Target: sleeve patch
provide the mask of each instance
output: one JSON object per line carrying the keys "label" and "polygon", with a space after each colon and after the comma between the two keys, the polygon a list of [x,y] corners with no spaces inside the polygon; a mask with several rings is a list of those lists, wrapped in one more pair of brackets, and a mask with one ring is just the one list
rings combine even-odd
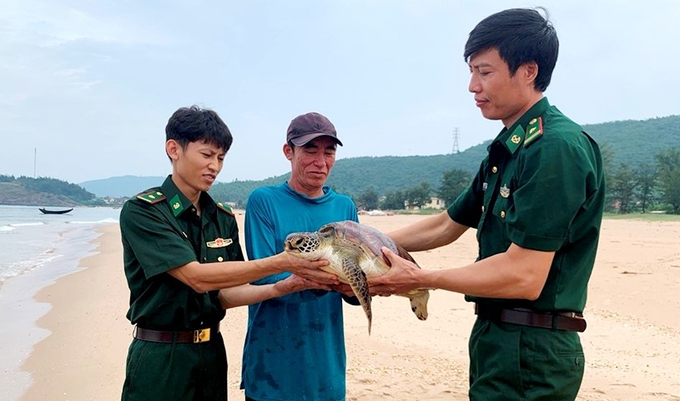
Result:
{"label": "sleeve patch", "polygon": [[151,204],[155,204],[167,198],[159,191],[155,190],[137,195],[137,199],[138,199],[142,200]]}

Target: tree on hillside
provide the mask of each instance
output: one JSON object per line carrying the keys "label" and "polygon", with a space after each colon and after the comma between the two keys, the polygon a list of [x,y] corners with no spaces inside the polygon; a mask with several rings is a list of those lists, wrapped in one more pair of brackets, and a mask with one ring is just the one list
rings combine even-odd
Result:
{"label": "tree on hillside", "polygon": [[614,150],[612,146],[609,142],[600,142],[600,148],[603,164],[603,168],[606,176],[607,175],[614,170],[614,162],[615,154]]}
{"label": "tree on hillside", "polygon": [[634,201],[634,196],[635,190],[638,186],[633,169],[629,167],[626,163],[621,163],[610,175],[610,181],[609,186],[612,197],[619,205],[618,209],[619,213],[624,214],[628,213],[632,202]]}
{"label": "tree on hillside", "polygon": [[31,178],[31,177],[22,176],[16,179],[23,187],[31,191],[51,193],[65,196],[76,202],[80,202],[91,201],[97,197],[94,194],[87,191],[79,185],[73,184],[62,180],[46,177]]}
{"label": "tree on hillside", "polygon": [[675,148],[671,148],[654,155],[657,162],[659,187],[660,187],[662,200],[671,205],[674,214],[680,214],[680,149]]}
{"label": "tree on hillside", "polygon": [[470,172],[460,169],[455,169],[444,172],[440,189],[438,193],[439,197],[444,201],[447,207],[451,205],[455,200],[465,189],[469,184],[472,178],[472,174]]}
{"label": "tree on hillside", "polygon": [[397,191],[391,191],[386,193],[385,196],[380,205],[380,208],[384,210],[400,210],[404,209],[404,204],[406,199],[405,195],[403,191],[395,190]]}
{"label": "tree on hillside", "polygon": [[356,205],[359,210],[373,210],[378,208],[379,200],[379,196],[377,192],[372,188],[370,188],[359,195],[355,200]]}
{"label": "tree on hillside", "polygon": [[647,163],[642,163],[634,172],[635,178],[637,182],[637,186],[636,197],[640,203],[642,213],[645,213],[647,209],[654,201],[654,195],[655,183],[657,176],[656,167]]}
{"label": "tree on hillside", "polygon": [[417,207],[419,208],[430,201],[432,189],[429,183],[425,182],[421,182],[418,186],[405,190],[406,201],[410,207]]}

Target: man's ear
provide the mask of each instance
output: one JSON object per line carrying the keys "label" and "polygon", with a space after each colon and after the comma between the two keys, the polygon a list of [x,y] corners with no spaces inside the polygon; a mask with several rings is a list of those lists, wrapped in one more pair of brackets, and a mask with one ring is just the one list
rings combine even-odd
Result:
{"label": "man's ear", "polygon": [[283,146],[283,152],[285,156],[288,160],[292,160],[294,151],[292,147],[287,143],[286,142]]}
{"label": "man's ear", "polygon": [[177,141],[172,139],[171,139],[167,141],[165,146],[166,150],[166,154],[169,156],[172,161],[174,161],[178,160],[181,149],[181,147]]}
{"label": "man's ear", "polygon": [[537,77],[539,71],[539,67],[536,62],[530,62],[526,63],[521,67],[523,70],[523,78],[528,82],[532,84],[532,86]]}

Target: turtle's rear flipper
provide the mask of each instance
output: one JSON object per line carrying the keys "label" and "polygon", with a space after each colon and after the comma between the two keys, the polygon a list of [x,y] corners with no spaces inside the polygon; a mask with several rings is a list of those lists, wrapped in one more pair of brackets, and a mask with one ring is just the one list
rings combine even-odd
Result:
{"label": "turtle's rear flipper", "polygon": [[353,291],[357,297],[368,319],[368,331],[370,336],[372,320],[371,299],[367,279],[365,274],[360,267],[355,264],[352,260],[345,258],[343,261],[343,271]]}

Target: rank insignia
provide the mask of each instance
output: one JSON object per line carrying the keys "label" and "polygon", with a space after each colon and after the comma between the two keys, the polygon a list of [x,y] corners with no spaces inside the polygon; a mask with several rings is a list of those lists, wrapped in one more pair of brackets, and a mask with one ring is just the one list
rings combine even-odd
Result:
{"label": "rank insignia", "polygon": [[510,194],[510,189],[504,184],[500,189],[500,196],[504,198],[508,198]]}
{"label": "rank insignia", "polygon": [[542,136],[543,132],[542,120],[541,116],[536,118],[532,119],[529,123],[527,127],[526,136],[524,140],[524,146],[527,147],[531,143]]}
{"label": "rank insignia", "polygon": [[233,211],[229,205],[224,204],[220,202],[216,203],[216,205],[219,209],[233,216],[234,215]]}
{"label": "rank insignia", "polygon": [[156,190],[137,195],[137,198],[141,200],[145,201],[151,204],[154,204],[161,201],[165,199],[165,196],[159,191],[154,191]]}
{"label": "rank insignia", "polygon": [[218,238],[213,241],[210,241],[206,243],[207,247],[212,248],[220,248],[228,246],[232,244],[233,240],[230,238],[225,239],[221,238]]}

